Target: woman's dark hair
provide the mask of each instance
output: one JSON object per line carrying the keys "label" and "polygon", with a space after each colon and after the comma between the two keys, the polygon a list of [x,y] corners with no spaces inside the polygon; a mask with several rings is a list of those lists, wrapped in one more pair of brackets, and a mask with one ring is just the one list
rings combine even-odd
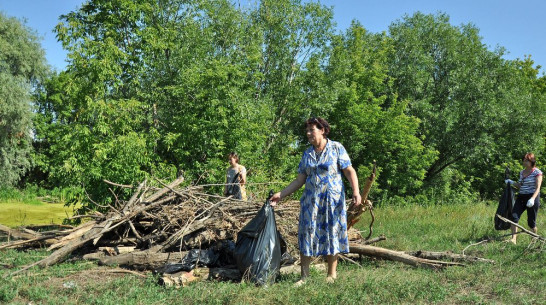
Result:
{"label": "woman's dark hair", "polygon": [[231,152],[228,156],[228,160],[232,158],[232,157],[235,158],[236,162],[239,163],[239,157],[237,153],[235,152]]}
{"label": "woman's dark hair", "polygon": [[533,167],[535,166],[536,162],[536,161],[535,157],[533,153],[526,153],[524,157],[523,156],[522,161],[527,160],[530,162]]}
{"label": "woman's dark hair", "polygon": [[305,128],[312,126],[315,126],[317,129],[324,130],[324,136],[327,137],[330,131],[330,126],[328,122],[324,119],[320,117],[312,117],[305,122]]}

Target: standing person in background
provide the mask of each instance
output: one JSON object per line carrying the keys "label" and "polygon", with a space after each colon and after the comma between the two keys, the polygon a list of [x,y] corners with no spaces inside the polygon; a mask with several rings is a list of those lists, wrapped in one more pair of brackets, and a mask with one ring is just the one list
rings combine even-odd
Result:
{"label": "standing person in background", "polygon": [[227,170],[226,177],[226,182],[224,190],[224,196],[233,196],[233,198],[241,200],[247,200],[247,196],[245,186],[247,180],[246,173],[247,173],[246,169],[243,165],[239,164],[239,157],[236,152],[231,152],[228,157],[230,165]]}
{"label": "standing person in background", "polygon": [[301,205],[299,218],[298,237],[301,265],[301,279],[294,285],[301,286],[309,275],[311,256],[327,256],[328,268],[327,280],[330,284],[337,278],[337,270],[338,253],[349,253],[349,244],[347,232],[347,219],[345,197],[345,190],[342,180],[342,172],[348,180],[353,190],[353,201],[357,204],[361,204],[361,200],[358,183],[358,178],[345,149],[341,143],[333,141],[327,138],[330,131],[330,127],[327,121],[322,118],[310,118],[305,124],[307,138],[311,146],[304,152],[298,167],[298,177],[280,192],[273,195],[270,199],[273,205],[300,188],[305,184],[305,189],[300,201]]}
{"label": "standing person in background", "polygon": [[[513,222],[518,223],[521,216],[524,211],[527,210],[527,219],[528,225],[536,235],[537,233],[536,219],[540,203],[540,189],[542,181],[542,171],[535,167],[536,161],[535,157],[533,153],[528,153],[523,157],[522,161],[524,168],[519,175],[519,182],[515,182],[509,179],[505,180],[505,183],[509,183],[519,189],[519,191],[512,213]],[[511,242],[516,244],[517,232],[517,227],[513,225],[511,227],[512,235]]]}

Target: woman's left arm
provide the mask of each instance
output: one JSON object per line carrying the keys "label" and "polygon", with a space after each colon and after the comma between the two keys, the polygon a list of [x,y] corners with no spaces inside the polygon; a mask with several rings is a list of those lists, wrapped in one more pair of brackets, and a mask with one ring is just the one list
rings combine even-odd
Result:
{"label": "woman's left arm", "polygon": [[240,172],[240,177],[241,177],[240,181],[240,185],[245,185],[247,181],[247,177],[246,172],[247,174],[246,168]]}
{"label": "woman's left arm", "polygon": [[357,204],[361,204],[361,195],[360,195],[358,179],[356,172],[352,166],[353,165],[351,165],[346,168],[342,170],[345,176],[348,180],[350,184],[353,191],[353,202]]}
{"label": "woman's left arm", "polygon": [[536,177],[536,189],[534,193],[533,194],[532,198],[533,200],[537,197],[540,192],[541,182],[542,184],[542,175]]}

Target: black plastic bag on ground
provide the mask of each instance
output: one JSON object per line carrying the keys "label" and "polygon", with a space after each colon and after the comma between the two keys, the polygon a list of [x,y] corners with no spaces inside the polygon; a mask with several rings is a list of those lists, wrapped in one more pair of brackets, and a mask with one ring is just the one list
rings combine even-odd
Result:
{"label": "black plastic bag on ground", "polygon": [[[497,214],[512,221],[512,209],[515,203],[514,191],[509,183],[506,184],[504,191],[499,201],[499,203],[494,219],[494,225],[496,230],[506,230],[511,227],[510,223],[504,221],[498,218]],[[510,170],[506,169],[505,174],[505,178],[509,177],[509,171]]]}
{"label": "black plastic bag on ground", "polygon": [[[265,285],[274,283],[278,274],[279,274],[281,258],[283,250],[282,239],[277,229],[274,211],[268,199],[256,215],[238,234],[234,254],[237,264],[237,266],[244,278],[248,278],[253,282],[260,285]],[[273,196],[271,192],[269,197]]]}
{"label": "black plastic bag on ground", "polygon": [[235,264],[235,260],[233,256],[233,252],[235,248],[235,243],[230,240],[223,240],[215,243],[208,249],[194,249],[190,250],[180,263],[170,263],[155,269],[154,272],[161,274],[170,274],[182,271],[188,272],[196,268],[205,266],[208,267],[231,266]]}

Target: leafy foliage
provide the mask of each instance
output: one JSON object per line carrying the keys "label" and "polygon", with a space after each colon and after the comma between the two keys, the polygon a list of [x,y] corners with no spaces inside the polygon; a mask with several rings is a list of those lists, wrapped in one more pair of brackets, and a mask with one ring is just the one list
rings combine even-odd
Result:
{"label": "leafy foliage", "polygon": [[151,175],[169,180],[182,173],[188,183],[223,183],[228,152],[237,151],[249,172],[249,182],[291,181],[296,175],[295,167],[307,143],[301,123],[310,116],[324,116],[333,126],[331,138],[345,145],[362,179],[369,174],[373,160],[377,160],[379,168],[378,187],[373,195],[411,196],[441,192],[445,198],[453,198],[453,192],[493,195],[505,165],[514,163],[523,151],[533,150],[539,157],[543,150],[545,81],[530,58],[512,61],[503,59],[503,49],[491,51],[483,44],[477,28],[472,25],[452,26],[446,14],[426,15],[418,13],[394,22],[387,33],[372,34],[355,21],[345,33],[334,32],[332,10],[318,3],[296,0],[264,0],[242,7],[227,0],[171,0],[115,1],[91,0],[64,16],[56,29],[58,37],[69,52],[67,69],[51,77],[41,86],[36,103],[34,158],[37,166],[28,179],[50,187],[59,185],[83,188],[98,201],[111,197],[103,179],[132,185]]}
{"label": "leafy foliage", "polygon": [[438,150],[439,155],[435,162],[428,168],[426,180],[431,185],[446,183],[453,187],[460,182],[456,179],[446,182],[455,176],[438,175],[448,167],[463,172],[463,179],[469,180],[471,176],[479,177],[477,189],[491,191],[492,180],[502,181],[502,173],[490,166],[517,157],[530,150],[540,154],[543,148],[544,121],[543,116],[544,110],[541,95],[533,94],[532,85],[536,76],[529,63],[523,64],[502,59],[503,50],[489,51],[482,42],[477,28],[472,25],[452,26],[446,14],[428,15],[417,13],[392,24],[389,29],[394,45],[389,74],[395,78],[395,89],[400,98],[409,101],[408,113],[422,121],[419,130],[426,148]]}
{"label": "leafy foliage", "polygon": [[15,18],[8,17],[0,12],[0,187],[11,186],[15,185],[21,177],[31,166],[31,149],[32,111],[30,103],[32,89],[38,84],[48,71],[45,61],[45,57],[37,36],[25,25]]}

